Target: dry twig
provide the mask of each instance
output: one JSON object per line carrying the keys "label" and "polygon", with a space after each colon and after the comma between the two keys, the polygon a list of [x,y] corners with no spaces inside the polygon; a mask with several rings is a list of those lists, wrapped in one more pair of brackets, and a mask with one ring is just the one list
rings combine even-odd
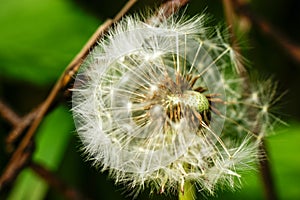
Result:
{"label": "dry twig", "polygon": [[[277,197],[275,186],[272,175],[271,168],[269,161],[267,158],[267,149],[265,145],[266,145],[264,141],[262,141],[259,147],[259,153],[261,158],[259,162],[260,167],[260,171],[265,192],[266,199],[273,200],[279,199]],[[230,28],[230,32],[232,36],[232,38],[236,38],[233,27],[235,24],[235,19],[234,17],[236,13],[233,12],[238,10],[233,8],[235,7],[236,9],[237,3],[239,7],[240,7],[243,1],[241,0],[223,0],[224,10],[226,18],[226,20]],[[245,84],[244,88],[246,92],[249,90],[249,78],[247,73],[244,73],[240,75],[245,79]],[[256,126],[258,127],[254,127],[254,131],[255,133],[259,133],[260,127]],[[233,47],[236,51],[237,46],[234,44],[236,44],[233,40]],[[244,14],[243,15],[241,10],[239,14],[245,16],[249,16]]]}
{"label": "dry twig", "polygon": [[[1,112],[0,114],[4,116],[9,122],[15,126],[7,140],[9,143],[15,141],[21,134],[28,125],[30,127],[22,139],[19,145],[13,154],[3,173],[0,178],[0,192],[4,186],[12,183],[19,173],[26,165],[30,159],[27,155],[27,149],[30,145],[33,137],[38,127],[44,116],[48,111],[50,107],[54,103],[57,98],[59,93],[64,91],[68,85],[72,82],[74,76],[77,72],[84,59],[93,48],[106,31],[115,23],[121,19],[123,15],[127,13],[130,8],[134,5],[137,0],[129,0],[127,3],[115,17],[114,19],[108,19],[104,24],[99,27],[82,49],[71,62],[56,83],[46,99],[39,107],[28,114],[22,119],[16,117],[10,109],[2,104],[0,105],[9,111]],[[169,0],[162,4],[161,8],[165,13],[166,17],[170,15],[188,2],[188,0]],[[49,173],[39,165],[31,164],[30,167],[43,177],[48,180],[50,185],[57,187],[57,185],[61,184],[59,180],[54,178],[49,178]],[[62,192],[67,192],[59,190]]]}
{"label": "dry twig", "polygon": [[25,117],[21,117],[7,105],[2,101],[0,99],[0,116],[4,119],[13,127],[13,131],[7,135],[6,142],[8,152],[11,152],[13,149],[13,144],[20,136],[25,127],[27,127],[33,118],[35,114],[35,112],[30,113],[26,116]]}
{"label": "dry twig", "polygon": [[16,126],[21,122],[21,118],[7,105],[0,99],[0,116],[13,126],[15,127]]}
{"label": "dry twig", "polygon": [[235,10],[238,14],[247,18],[253,25],[257,26],[260,31],[266,35],[271,37],[276,42],[285,50],[292,59],[299,63],[300,63],[300,46],[291,41],[287,36],[282,33],[270,24],[269,22],[255,14],[250,10],[248,5],[242,1],[238,0],[231,0],[231,1],[234,6]]}
{"label": "dry twig", "polygon": [[28,127],[36,115],[37,112],[39,107],[35,109],[27,114],[26,116],[22,117],[19,123],[15,125],[11,132],[10,132],[6,138],[6,142],[7,150],[8,152],[12,152],[14,149],[14,143],[21,137],[24,130],[24,129]]}
{"label": "dry twig", "polygon": [[264,192],[266,199],[271,200],[277,200],[278,198],[276,190],[275,183],[273,179],[270,163],[269,161],[267,147],[265,142],[264,139],[261,143],[261,144],[259,147],[259,152],[261,152],[261,154],[262,158],[261,158],[259,163],[260,167],[260,171],[263,184],[264,188]]}
{"label": "dry twig", "polygon": [[37,163],[33,162],[32,161],[29,165],[30,168],[37,174],[47,182],[49,186],[53,187],[53,188],[61,193],[66,199],[75,200],[87,200],[89,199],[77,190],[76,189],[69,186],[56,175],[41,165]]}
{"label": "dry twig", "polygon": [[34,118],[27,132],[14,153],[13,154],[0,179],[0,190],[7,184],[13,180],[11,177],[16,177],[20,169],[23,165],[19,166],[20,159],[23,157],[24,151],[29,144],[33,137],[38,127],[44,116],[60,92],[65,89],[65,87],[71,82],[72,78],[79,68],[84,58],[85,58],[101,36],[113,23],[118,21],[129,9],[137,0],[130,0],[124,7],[117,15],[113,20],[107,20],[104,24],[99,27],[86,44],[83,48],[76,56],[67,67],[66,69],[55,85],[46,99],[40,106],[36,112],[34,109]]}

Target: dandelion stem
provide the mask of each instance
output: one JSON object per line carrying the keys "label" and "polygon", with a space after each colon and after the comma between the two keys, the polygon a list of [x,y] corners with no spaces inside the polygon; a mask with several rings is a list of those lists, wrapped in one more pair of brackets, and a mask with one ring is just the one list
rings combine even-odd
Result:
{"label": "dandelion stem", "polygon": [[259,148],[262,153],[261,153],[264,158],[260,160],[260,171],[263,184],[265,193],[265,198],[268,200],[276,200],[278,199],[275,185],[274,179],[272,175],[271,166],[269,161],[267,157],[268,157],[268,153],[267,149],[266,142],[263,140]]}
{"label": "dandelion stem", "polygon": [[185,181],[183,187],[183,191],[179,191],[179,200],[194,200],[195,198],[195,188],[194,184],[189,181]]}

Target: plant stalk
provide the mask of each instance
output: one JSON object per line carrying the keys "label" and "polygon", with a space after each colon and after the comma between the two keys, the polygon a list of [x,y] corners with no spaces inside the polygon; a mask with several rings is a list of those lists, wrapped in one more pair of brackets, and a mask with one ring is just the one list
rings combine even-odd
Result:
{"label": "plant stalk", "polygon": [[184,183],[183,190],[179,191],[179,200],[195,200],[196,195],[195,194],[195,188],[194,184],[189,181],[187,181]]}

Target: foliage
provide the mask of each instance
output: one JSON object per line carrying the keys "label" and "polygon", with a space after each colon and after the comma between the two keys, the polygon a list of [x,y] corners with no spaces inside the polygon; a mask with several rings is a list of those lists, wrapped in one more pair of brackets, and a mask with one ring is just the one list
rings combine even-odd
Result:
{"label": "foliage", "polygon": [[[48,91],[70,61],[81,48],[100,23],[100,20],[70,1],[48,0],[43,1],[31,0],[11,1],[1,1],[0,12],[0,98],[8,102],[18,102],[11,105],[22,113],[35,101],[44,99],[44,93],[31,94],[30,90],[34,88],[38,91]],[[115,199],[126,199],[119,188],[115,188],[112,181],[106,179],[106,174],[99,174],[83,162],[78,151],[79,142],[73,131],[76,130],[70,117],[69,106],[63,105],[56,109],[46,117],[37,134],[36,146],[37,150],[33,159],[40,162],[50,169],[55,171],[70,184],[75,186],[91,197],[98,199],[106,198]],[[267,141],[276,182],[279,194],[282,199],[296,199],[300,197],[299,184],[300,173],[299,175],[300,161],[298,154],[300,137],[299,133],[300,127],[299,122],[293,122],[291,126],[280,130],[274,129],[280,134],[273,136]],[[19,176],[9,198],[18,200],[30,195],[31,199],[61,199],[61,195],[46,186],[48,185],[28,169]],[[242,188],[234,193],[219,191],[216,199],[264,199],[262,186],[258,174],[247,174]],[[0,118],[1,150],[0,170],[3,170],[5,164],[4,159],[4,139],[8,129],[7,125]],[[292,82],[299,76],[299,70],[289,72],[281,66],[279,71],[285,82]],[[264,51],[258,56],[251,56],[255,58],[262,57],[258,64],[267,57],[274,57],[274,46],[268,47],[268,42],[264,42]],[[272,71],[272,66],[278,64],[286,64],[286,57],[278,62],[279,56],[272,60],[272,65],[269,69],[264,67],[264,71]],[[296,80],[293,94],[299,93]],[[216,6],[214,13],[220,14],[218,6],[213,5],[207,9]],[[154,194],[152,199],[161,199],[165,198]],[[295,108],[297,113],[298,104],[294,103],[290,107]],[[256,44],[263,39],[254,34],[257,39]],[[148,199],[147,195],[142,194],[141,198]],[[27,91],[17,90],[19,88],[27,89]],[[289,62],[286,66],[293,66]],[[11,85],[15,86],[13,91]],[[37,192],[35,197],[33,191]]]}

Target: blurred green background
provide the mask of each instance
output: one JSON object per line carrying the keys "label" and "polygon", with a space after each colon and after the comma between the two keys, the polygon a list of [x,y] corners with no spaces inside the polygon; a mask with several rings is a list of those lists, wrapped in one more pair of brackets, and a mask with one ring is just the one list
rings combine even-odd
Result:
{"label": "blurred green background", "polygon": [[[0,98],[7,103],[20,115],[24,115],[43,101],[64,69],[100,24],[108,17],[113,17],[127,1],[121,0],[102,1],[92,0],[88,1],[80,0],[46,0],[42,1],[34,0],[0,0]],[[246,40],[245,45],[249,47],[244,53],[245,57],[251,62],[252,67],[261,74],[272,75],[280,81],[282,90],[290,91],[283,99],[280,112],[286,114],[284,118],[290,125],[286,127],[277,128],[276,135],[269,137],[267,141],[270,153],[270,159],[280,199],[300,199],[300,103],[300,65],[291,59],[284,49],[271,39],[262,34],[256,27],[251,27],[250,32],[241,36]],[[132,199],[123,194],[122,186],[115,186],[112,180],[108,179],[106,173],[99,173],[84,160],[79,150],[80,144],[76,134],[70,110],[70,101],[68,100],[49,113],[39,128],[36,139],[36,150],[33,159],[54,171],[65,181],[93,199]],[[251,0],[250,4],[252,9],[268,20],[297,44],[300,44],[300,0],[280,1],[267,1]],[[11,192],[0,193],[0,198],[8,198],[12,200],[25,199],[37,200],[42,199],[63,199],[62,195],[47,186],[45,182],[33,173],[30,169],[26,169],[20,174]],[[264,199],[263,192],[258,171],[247,175],[243,179],[243,187],[235,192],[219,191],[218,196],[211,199]],[[222,0],[194,0],[189,5],[186,12],[191,15],[204,12],[203,10],[215,17],[214,24],[224,20]],[[5,151],[4,141],[11,128],[4,120],[0,118],[0,174],[10,158]],[[152,6],[160,3],[156,1],[142,0],[135,5],[131,11],[145,10],[145,6]],[[161,196],[153,194],[150,199],[172,199],[172,196]],[[140,195],[138,199],[149,199],[147,191]]]}

